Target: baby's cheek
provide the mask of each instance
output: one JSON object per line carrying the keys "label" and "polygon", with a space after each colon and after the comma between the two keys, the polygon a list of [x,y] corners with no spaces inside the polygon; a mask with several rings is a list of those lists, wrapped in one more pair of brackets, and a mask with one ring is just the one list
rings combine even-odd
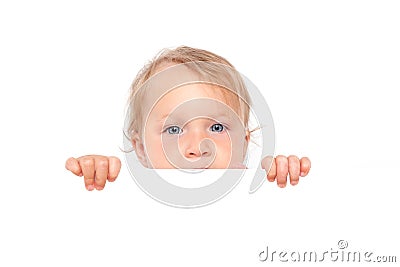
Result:
{"label": "baby's cheek", "polygon": [[230,140],[228,139],[224,139],[226,140],[214,140],[217,149],[216,153],[216,157],[215,164],[219,166],[216,168],[226,168],[230,165],[232,154],[232,145]]}
{"label": "baby's cheek", "polygon": [[244,148],[246,147],[245,136],[239,135],[241,134],[235,134],[237,135],[232,134],[231,137],[229,147],[229,151],[231,158],[231,162],[235,164],[240,163],[242,163],[244,159]]}
{"label": "baby's cheek", "polygon": [[158,135],[147,135],[146,138],[146,149],[148,157],[148,159],[153,167],[154,168],[171,168],[171,167],[168,161],[165,156],[165,152],[164,152],[160,136]]}

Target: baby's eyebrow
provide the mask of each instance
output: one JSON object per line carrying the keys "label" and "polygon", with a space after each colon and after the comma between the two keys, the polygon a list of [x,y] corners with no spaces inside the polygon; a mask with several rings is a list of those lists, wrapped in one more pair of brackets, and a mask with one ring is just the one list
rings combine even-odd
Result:
{"label": "baby's eyebrow", "polygon": [[158,121],[162,121],[166,119],[170,114],[166,114],[164,115],[159,119],[156,120]]}
{"label": "baby's eyebrow", "polygon": [[[228,116],[230,115],[223,113],[219,113],[221,114],[216,114],[211,116],[199,115],[199,118],[207,118],[211,120],[220,121],[230,121],[232,120],[232,116]],[[161,118],[156,120],[159,122],[164,122],[168,117],[170,120],[177,121],[181,121],[184,119],[181,117],[175,117],[176,114],[171,115],[170,112],[169,114],[165,114],[160,117]]]}

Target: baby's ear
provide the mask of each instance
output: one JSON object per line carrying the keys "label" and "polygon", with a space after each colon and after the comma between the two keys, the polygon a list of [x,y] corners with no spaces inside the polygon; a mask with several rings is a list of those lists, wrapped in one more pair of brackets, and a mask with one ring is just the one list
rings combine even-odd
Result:
{"label": "baby's ear", "polygon": [[249,130],[247,128],[246,130],[246,134],[245,139],[248,143],[250,140],[250,134],[251,134]]}
{"label": "baby's ear", "polygon": [[250,138],[250,131],[247,129],[246,128],[246,132],[245,139],[246,143],[245,143],[243,148],[243,152],[244,158],[247,152],[247,149],[249,144]]}
{"label": "baby's ear", "polygon": [[145,152],[143,143],[138,133],[136,132],[134,132],[132,136],[132,146],[139,160],[144,167],[149,168],[146,155]]}

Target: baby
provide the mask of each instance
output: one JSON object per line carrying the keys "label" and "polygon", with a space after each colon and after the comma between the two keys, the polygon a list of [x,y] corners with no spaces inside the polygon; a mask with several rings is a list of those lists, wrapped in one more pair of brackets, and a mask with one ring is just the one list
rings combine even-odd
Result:
{"label": "baby", "polygon": [[[252,130],[248,129],[251,101],[249,94],[240,75],[226,59],[208,51],[182,46],[172,50],[166,49],[160,53],[138,73],[132,85],[129,102],[127,135],[140,162],[145,168],[168,169],[209,169],[246,168],[243,164],[251,137]],[[101,190],[105,187],[106,181],[113,182],[117,177],[121,167],[121,161],[115,156],[87,155],[77,158],[70,157],[66,162],[66,168],[76,175],[83,176],[87,191]],[[289,174],[291,184],[296,185],[301,177],[307,176],[312,164],[307,157],[299,158],[293,155],[288,157],[279,155],[275,158],[267,157],[262,160],[262,167],[268,172],[266,176],[269,182],[277,181],[279,187],[285,188]]]}

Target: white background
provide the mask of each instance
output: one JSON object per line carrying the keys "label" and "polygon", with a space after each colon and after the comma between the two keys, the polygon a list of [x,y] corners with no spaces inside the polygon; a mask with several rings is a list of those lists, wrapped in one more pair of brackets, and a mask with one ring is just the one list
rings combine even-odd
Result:
{"label": "white background", "polygon": [[[1,1],[0,6],[0,70],[1,162],[0,205],[0,266],[161,266],[264,266],[271,263],[258,261],[258,254],[268,246],[270,250],[315,251],[335,250],[340,239],[348,241],[350,251],[371,251],[378,255],[396,255],[399,262],[399,142],[400,131],[398,126],[400,77],[400,4],[396,1],[272,1],[262,3],[223,1],[68,1]],[[125,105],[130,84],[139,69],[161,49],[182,44],[209,50],[225,57],[258,86],[270,107],[275,121],[277,154],[307,156],[312,160],[312,168],[308,177],[302,179],[298,186],[281,189],[267,181],[256,194],[248,195],[249,179],[245,180],[225,198],[215,204],[197,209],[177,209],[156,202],[139,189],[124,166],[117,181],[100,192],[86,192],[82,180],[63,169],[67,157],[96,153],[124,157],[120,149]]]}

